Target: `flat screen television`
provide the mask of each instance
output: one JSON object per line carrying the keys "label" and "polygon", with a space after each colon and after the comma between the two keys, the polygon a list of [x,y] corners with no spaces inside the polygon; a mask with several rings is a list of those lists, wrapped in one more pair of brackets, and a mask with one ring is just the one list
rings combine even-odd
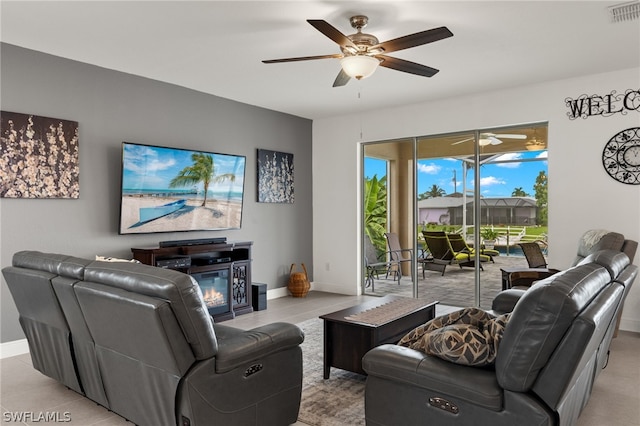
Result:
{"label": "flat screen television", "polygon": [[122,148],[121,196],[119,234],[165,233],[170,232],[237,229],[241,227],[244,194],[245,156],[225,154],[123,142]]}

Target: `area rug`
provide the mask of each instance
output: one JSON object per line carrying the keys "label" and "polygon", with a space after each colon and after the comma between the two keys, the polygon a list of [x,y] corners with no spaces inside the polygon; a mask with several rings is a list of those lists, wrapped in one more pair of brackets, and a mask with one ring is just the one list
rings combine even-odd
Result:
{"label": "area rug", "polygon": [[364,392],[366,376],[335,368],[331,369],[330,379],[323,380],[323,320],[316,318],[297,324],[305,332],[305,339],[301,346],[303,353],[303,386],[301,404],[298,418],[298,422],[308,425],[317,426],[365,425],[364,410]]}

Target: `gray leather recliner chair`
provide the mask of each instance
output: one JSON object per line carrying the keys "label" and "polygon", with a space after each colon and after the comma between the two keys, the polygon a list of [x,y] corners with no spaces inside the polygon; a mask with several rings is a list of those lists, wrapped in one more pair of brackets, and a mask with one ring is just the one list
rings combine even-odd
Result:
{"label": "gray leather recliner chair", "polygon": [[638,274],[638,266],[630,264],[627,255],[619,251],[605,250],[590,255],[578,265],[538,282],[522,295],[512,313],[499,346],[494,368],[461,365],[403,346],[383,345],[369,351],[363,358],[363,368],[368,374],[365,392],[365,409],[367,425],[432,425],[437,426],[514,425],[549,426],[574,425],[580,413],[588,402],[594,382],[607,361],[616,318],[626,295]]}
{"label": "gray leather recliner chair", "polygon": [[302,385],[302,354],[300,346],[304,338],[302,331],[293,324],[275,323],[246,331],[214,323],[207,310],[197,283],[188,275],[175,271],[132,263],[91,261],[63,255],[27,251],[14,254],[13,266],[2,269],[20,314],[20,321],[27,337],[32,358],[37,369],[138,425],[190,425],[236,424],[288,425],[297,421]]}
{"label": "gray leather recliner chair", "polygon": [[[43,374],[56,380],[78,393],[86,394],[80,382],[89,382],[88,376],[95,374],[84,369],[76,370],[76,355],[83,357],[85,353],[80,335],[77,339],[71,339],[71,328],[76,326],[76,323],[70,325],[53,288],[53,282],[62,281],[73,283],[82,279],[84,267],[91,262],[64,255],[51,254],[45,257],[39,258],[28,256],[20,257],[20,267],[7,267],[2,271],[19,313],[19,321],[27,339],[33,366]],[[95,373],[100,374],[96,368]],[[88,397],[94,399],[87,393]]]}

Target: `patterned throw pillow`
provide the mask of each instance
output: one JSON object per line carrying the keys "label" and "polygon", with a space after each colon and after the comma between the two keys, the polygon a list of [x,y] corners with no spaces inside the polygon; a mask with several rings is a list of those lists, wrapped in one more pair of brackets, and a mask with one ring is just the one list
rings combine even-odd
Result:
{"label": "patterned throw pillow", "polygon": [[510,313],[496,317],[482,310],[475,308],[466,308],[436,318],[413,330],[403,337],[397,345],[410,347],[455,363],[472,366],[486,366],[494,363],[500,341],[509,318]]}

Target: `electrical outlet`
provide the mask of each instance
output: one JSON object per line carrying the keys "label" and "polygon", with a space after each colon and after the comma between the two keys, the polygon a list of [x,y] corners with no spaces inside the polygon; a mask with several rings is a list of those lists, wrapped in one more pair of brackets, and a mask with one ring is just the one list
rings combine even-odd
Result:
{"label": "electrical outlet", "polygon": [[325,265],[325,267],[326,271],[330,271],[330,262],[326,262]]}

